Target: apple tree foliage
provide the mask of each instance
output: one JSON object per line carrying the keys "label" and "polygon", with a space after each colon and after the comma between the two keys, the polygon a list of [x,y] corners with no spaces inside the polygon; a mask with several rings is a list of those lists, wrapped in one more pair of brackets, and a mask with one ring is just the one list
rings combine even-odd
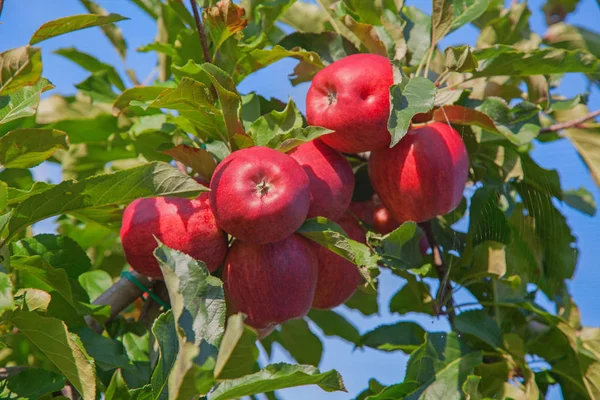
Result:
{"label": "apple tree foliage", "polygon": [[[530,29],[528,4],[515,2],[507,9],[500,0],[433,0],[432,16],[399,0],[319,0],[310,3],[298,0],[197,1],[207,43],[206,54],[189,4],[180,0],[130,0],[157,23],[157,35],[139,49],[129,49],[118,25],[127,17],[107,12],[90,0],[80,0],[90,13],[47,22],[34,33],[28,45],[0,52],[0,220],[1,398],[49,399],[71,387],[75,397],[90,399],[231,399],[247,396],[277,399],[277,390],[302,385],[317,385],[326,392],[346,390],[339,372],[318,370],[324,346],[306,322],[310,319],[325,335],[338,337],[359,347],[410,354],[404,381],[386,387],[373,378],[357,399],[543,399],[550,385],[559,385],[565,399],[600,399],[600,330],[581,325],[579,313],[566,284],[577,268],[577,239],[557,206],[562,203],[592,216],[597,208],[587,189],[564,190],[556,171],[539,167],[529,154],[536,142],[570,141],[600,185],[600,126],[587,116],[586,95],[566,99],[554,90],[565,73],[584,73],[592,86],[600,84],[599,34],[562,22],[578,1],[548,0],[544,6],[549,32],[542,38]],[[159,244],[155,253],[164,274],[171,309],[148,321],[133,304],[105,325],[110,308],[93,302],[128,268],[117,236],[123,207],[136,198],[158,196],[194,197],[204,189],[189,174],[193,172],[209,179],[219,160],[236,150],[258,144],[285,151],[330,131],[307,125],[296,105],[250,93],[240,94],[235,87],[252,73],[289,56],[299,62],[289,76],[293,85],[310,81],[316,72],[346,55],[365,51],[389,57],[395,66],[396,84],[390,88],[392,109],[388,125],[394,144],[403,138],[414,115],[433,110],[432,119],[453,124],[463,136],[470,157],[469,194],[458,209],[433,221],[433,230],[446,266],[438,291],[425,278],[435,278],[439,260],[418,252],[421,229],[409,221],[387,235],[368,234],[368,246],[347,239],[338,226],[322,218],[308,220],[298,232],[357,264],[367,281],[346,305],[368,316],[385,306],[398,316],[398,322],[365,332],[334,311],[313,311],[303,320],[289,321],[263,340],[235,314],[226,319],[224,293],[219,274],[209,275],[202,262]],[[52,94],[53,84],[43,76],[40,46],[44,41],[90,27],[100,27],[123,59],[133,50],[157,54],[156,76],[144,81],[129,70],[123,77],[116,68],[77,48],[64,48],[55,52],[89,72],[72,97]],[[382,267],[405,279],[389,304],[378,304],[377,276]],[[438,43],[447,34],[470,23],[480,30],[476,46],[439,47]],[[401,316],[408,313],[422,313],[451,319],[452,332],[431,332]],[[270,353],[274,342],[282,345],[299,364],[258,365],[258,345]],[[62,183],[35,182],[29,169],[43,163],[60,165]],[[372,195],[364,177],[365,159],[349,156],[357,172],[357,200]],[[32,224],[56,216],[57,234],[32,235]],[[466,308],[452,302],[452,288],[468,291],[478,302]],[[545,310],[534,300],[541,291],[555,304],[555,310]],[[530,366],[531,359],[546,361],[547,369]]]}

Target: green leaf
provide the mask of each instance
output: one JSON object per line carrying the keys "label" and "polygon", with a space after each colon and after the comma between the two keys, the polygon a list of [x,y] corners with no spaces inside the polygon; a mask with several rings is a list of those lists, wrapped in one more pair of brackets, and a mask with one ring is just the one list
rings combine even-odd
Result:
{"label": "green leaf", "polygon": [[15,394],[24,399],[37,399],[54,392],[60,391],[64,386],[66,382],[66,378],[60,374],[42,369],[36,368],[27,368],[16,375],[11,377],[6,380],[7,387],[11,393]]}
{"label": "green leaf", "polygon": [[77,277],[78,281],[89,297],[91,302],[95,300],[102,294],[106,291],[113,285],[113,281],[110,275],[107,271],[101,270],[94,270],[92,271],[88,271],[83,273]]}
{"label": "green leaf", "polygon": [[315,4],[295,1],[281,17],[281,21],[294,28],[299,32],[316,33],[322,33],[325,29],[325,24],[327,21],[327,15],[323,12],[322,8]]}
{"label": "green leaf", "polygon": [[[120,29],[113,23],[105,23],[99,26],[106,36],[113,45],[123,60],[126,56],[127,46],[125,40]],[[93,1],[89,0],[79,0],[89,12],[95,14],[99,16],[108,16],[108,12]],[[126,19],[126,18],[120,17]]]}
{"label": "green leaf", "polygon": [[428,79],[420,77],[414,78],[390,86],[390,99],[391,111],[388,122],[388,128],[392,137],[390,147],[396,145],[407,133],[412,117],[419,113],[425,113],[429,111],[433,108],[436,89],[433,83]]}
{"label": "green leaf", "polygon": [[54,268],[60,268],[65,270],[68,276],[72,279],[78,279],[79,275],[84,272],[89,271],[92,267],[91,262],[85,251],[72,239],[68,237],[49,234],[41,234],[12,243],[11,249],[13,256],[39,256]]}
{"label": "green leaf", "polygon": [[369,53],[381,55],[387,58],[388,52],[386,46],[381,39],[374,26],[369,24],[356,21],[351,15],[346,14],[340,18],[343,23],[360,41]]}
{"label": "green leaf", "polygon": [[371,271],[378,271],[377,257],[368,246],[359,242],[349,239],[339,225],[322,217],[315,218],[306,220],[297,232],[322,246],[327,248],[333,252],[356,265],[365,279],[371,283]]}
{"label": "green leaf", "polygon": [[372,315],[380,313],[379,312],[377,297],[377,293],[366,293],[361,290],[357,290],[349,300],[344,304],[349,308],[358,310],[358,311],[367,316]]}
{"label": "green leaf", "polygon": [[65,181],[44,191],[30,197],[18,204],[15,208],[9,224],[9,238],[25,227],[44,219],[52,216],[112,205],[126,204],[138,198],[158,196],[193,196],[207,189],[190,178],[166,163],[149,163],[134,168],[122,170],[111,174],[99,175],[78,181]]}
{"label": "green leaf", "polygon": [[0,138],[0,163],[6,168],[30,168],[36,166],[50,157],[58,149],[68,149],[68,142],[66,133],[55,129],[18,129],[10,132]]}
{"label": "green leaf", "polygon": [[382,325],[362,335],[361,340],[361,345],[385,351],[393,351],[400,350],[408,354],[423,344],[425,340],[425,332],[421,326],[413,322],[400,322],[390,325]]}
{"label": "green leaf", "polygon": [[402,16],[406,21],[403,32],[405,38],[410,56],[409,66],[417,66],[425,56],[430,47],[431,41],[431,20],[430,16],[426,14],[416,7],[412,6],[402,8]]}
{"label": "green leaf", "polygon": [[122,92],[113,104],[113,113],[116,117],[121,113],[126,111],[135,105],[139,105],[141,103],[149,102],[154,100],[162,93],[169,88],[165,86],[144,86],[142,87],[136,87],[128,89]]}
{"label": "green leaf", "polygon": [[306,321],[302,319],[295,319],[287,322],[281,326],[281,338],[280,342],[296,361],[301,364],[309,364],[318,367],[322,357],[323,350],[323,346],[320,339],[311,331]]}
{"label": "green leaf", "polygon": [[474,368],[482,363],[482,353],[467,348],[456,333],[447,333],[428,333],[424,344],[412,353],[408,362],[404,382],[416,382],[419,386],[404,399],[421,399],[436,398],[438,393],[443,393],[446,400],[459,400],[464,398],[461,386],[473,372]]}
{"label": "green leaf", "polygon": [[128,19],[117,14],[103,15],[83,14],[81,15],[76,15],[60,18],[43,24],[33,35],[30,40],[30,45],[36,44],[48,39],[72,32],[92,27],[100,26]]}
{"label": "green leaf", "polygon": [[454,15],[453,0],[433,0],[432,13],[432,33],[431,35],[433,44],[437,44],[450,30]]}
{"label": "green leaf", "polygon": [[176,160],[191,168],[194,171],[209,181],[216,167],[216,162],[211,154],[204,149],[181,144],[174,147],[161,151],[164,153],[172,157]]}
{"label": "green leaf", "polygon": [[229,379],[238,378],[251,373],[256,372],[256,362],[258,358],[258,349],[255,344],[257,339],[257,332],[253,329],[243,323],[244,318],[243,314],[235,314],[228,317],[227,327],[225,331],[218,355],[215,368],[215,377],[219,379]]}
{"label": "green leaf", "polygon": [[446,60],[445,65],[447,69],[451,71],[462,72],[469,72],[475,70],[477,67],[477,60],[473,55],[470,46],[466,46],[462,46],[448,47],[445,51]]}
{"label": "green leaf", "polygon": [[503,47],[495,46],[493,48],[475,52],[475,56],[481,61],[478,70],[474,73],[474,77],[487,77],[499,75],[514,76],[524,76],[539,75],[542,70],[545,75],[577,72],[590,73],[600,73],[600,60],[589,53],[578,50],[574,51],[550,48],[538,49],[526,52],[519,51],[507,46]]}
{"label": "green leaf", "polygon": [[433,304],[434,300],[431,294],[429,285],[423,281],[419,281],[410,274],[406,283],[392,298],[389,305],[390,312],[394,312],[402,315],[411,312],[426,313],[424,314],[433,315]]}
{"label": "green leaf", "polygon": [[341,315],[331,310],[323,310],[311,309],[308,316],[322,331],[326,336],[336,336],[358,345],[360,341],[360,334],[357,328],[345,318]]}
{"label": "green leaf", "polygon": [[117,94],[113,91],[108,73],[105,71],[101,71],[91,75],[83,81],[75,85],[81,92],[89,96],[95,104],[97,102],[102,103],[112,103],[117,99]]}
{"label": "green leaf", "polygon": [[225,381],[219,384],[211,394],[211,400],[217,400],[236,399],[244,396],[287,388],[315,384],[325,391],[329,392],[336,391],[346,391],[341,376],[334,370],[322,374],[318,369],[312,366],[304,365],[294,365],[279,363],[281,364],[272,364],[268,366],[256,373],[239,378]]}
{"label": "green leaf", "polygon": [[73,47],[68,48],[62,48],[54,51],[54,53],[64,57],[69,60],[75,63],[86,70],[93,73],[106,72],[109,80],[112,84],[122,91],[125,90],[125,86],[121,78],[116,70],[112,65],[102,62],[90,54],[80,51]]}
{"label": "green leaf", "polygon": [[421,236],[417,228],[417,224],[413,222],[405,222],[402,225],[383,237],[380,244],[380,254],[388,266],[392,268],[403,268],[415,266],[422,258],[421,253],[415,254],[418,250],[417,243]]}
{"label": "green leaf", "polygon": [[218,349],[224,333],[226,307],[222,283],[219,279],[210,275],[208,270],[204,264],[193,259],[185,254],[171,249],[160,243],[154,253],[160,265],[170,297],[174,319],[178,329],[179,345],[180,350],[173,369],[177,373],[172,373],[169,378],[169,396],[176,394],[183,396],[205,394],[204,389],[195,384],[196,379],[207,382],[208,386],[207,391],[212,385],[212,373],[217,357]]}
{"label": "green leaf", "polygon": [[568,190],[563,193],[563,200],[567,205],[578,210],[587,215],[592,216],[596,215],[596,204],[592,194],[584,187],[580,187],[579,189],[575,190]]}
{"label": "green leaf", "polygon": [[129,392],[129,388],[123,378],[121,370],[117,369],[114,373],[112,377],[104,395],[104,400],[131,400],[131,396]]}
{"label": "green leaf", "polygon": [[0,96],[0,124],[4,124],[17,119],[32,116],[36,113],[40,100],[41,93],[45,92],[54,88],[51,82],[44,78],[42,78],[32,86],[25,86],[8,96]]}
{"label": "green leaf", "polygon": [[504,276],[507,270],[506,247],[504,243],[493,241],[485,241],[476,245],[474,249],[472,265],[468,275],[471,279],[474,276],[485,276],[494,275],[499,278]]}
{"label": "green leaf", "polygon": [[11,256],[11,267],[23,274],[34,277],[43,282],[45,286],[41,288],[49,292],[53,292],[62,297],[70,305],[74,305],[73,295],[68,277],[64,269],[54,268],[39,256]]}
{"label": "green leaf", "polygon": [[571,50],[586,50],[595,56],[600,58],[600,34],[582,27],[573,26],[560,22],[549,26],[544,38],[545,42],[555,47]]}
{"label": "green leaf", "polygon": [[51,362],[59,369],[84,398],[95,398],[96,390],[96,379],[94,362],[86,352],[78,336],[69,332],[64,322],[54,318],[43,317],[34,312],[17,310],[9,318],[19,330],[25,336],[46,355]]}
{"label": "green leaf", "polygon": [[[315,52],[320,56],[323,62],[329,64],[339,60],[346,56],[358,53],[358,51],[351,42],[350,42],[341,35],[330,31],[319,33],[311,33],[299,31],[286,36],[279,41],[278,44],[288,50],[291,50],[298,47]],[[300,3],[296,2],[295,5]]]}
{"label": "green leaf", "polygon": [[6,95],[16,91],[25,86],[32,86],[40,80],[42,70],[41,53],[40,49],[27,46],[23,46],[0,53],[0,94]]}
{"label": "green leaf", "polygon": [[460,313],[455,319],[455,329],[463,334],[474,336],[496,349],[502,348],[502,333],[496,321],[491,318],[485,310],[471,310]]}
{"label": "green leaf", "polygon": [[158,345],[159,357],[151,379],[153,398],[160,399],[166,397],[162,394],[168,394],[168,378],[176,360],[179,348],[178,337],[175,323],[172,311],[170,310],[162,314],[153,322],[152,331]]}
{"label": "green leaf", "polygon": [[86,328],[77,333],[79,336],[88,354],[95,359],[97,368],[106,371],[110,371],[116,368],[128,368],[130,364],[130,361],[126,354],[123,346],[120,342],[105,336],[100,335],[88,328]]}
{"label": "green leaf", "polygon": [[13,308],[13,296],[12,291],[13,287],[9,276],[5,273],[0,272],[0,315],[5,311]]}
{"label": "green leaf", "polygon": [[451,25],[450,30],[455,30],[468,23],[478,18],[483,14],[484,14],[490,3],[490,0],[453,0],[453,11],[454,13]]}
{"label": "green leaf", "polygon": [[465,395],[466,395],[465,400],[482,400],[482,396],[480,394],[478,390],[478,386],[482,378],[482,377],[474,375],[469,375],[463,384],[462,389]]}

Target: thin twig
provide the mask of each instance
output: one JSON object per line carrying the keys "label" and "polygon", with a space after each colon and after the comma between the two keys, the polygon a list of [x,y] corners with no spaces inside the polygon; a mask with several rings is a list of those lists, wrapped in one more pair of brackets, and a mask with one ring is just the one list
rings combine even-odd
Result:
{"label": "thin twig", "polygon": [[203,55],[204,58],[207,63],[211,63],[211,59],[207,40],[206,33],[201,19],[196,0],[190,0],[191,7],[193,12],[197,29],[198,34],[202,45]]}
{"label": "thin twig", "polygon": [[1,18],[4,2],[4,0],[0,0],[0,16]]}
{"label": "thin twig", "polygon": [[448,273],[448,269],[440,249],[433,232],[431,221],[428,221],[420,224],[426,236],[432,250],[434,263],[440,284],[434,306],[435,315],[440,315],[444,306],[451,326],[454,328],[454,320],[455,316],[454,307],[454,302],[452,296],[452,287],[449,280]]}
{"label": "thin twig", "polygon": [[573,120],[551,125],[547,127],[542,128],[539,133],[542,134],[552,132],[556,132],[565,129],[571,128],[583,123],[600,115],[600,110],[596,110],[585,115],[579,118]]}

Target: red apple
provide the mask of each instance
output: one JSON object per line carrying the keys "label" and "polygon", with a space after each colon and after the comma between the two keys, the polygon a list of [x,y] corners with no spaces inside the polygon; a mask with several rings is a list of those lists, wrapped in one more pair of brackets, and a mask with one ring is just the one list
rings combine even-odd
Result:
{"label": "red apple", "polygon": [[383,205],[378,205],[375,210],[374,215],[374,220],[373,227],[376,232],[382,234],[387,234],[393,231],[401,225],[393,218],[393,217],[388,209]]}
{"label": "red apple", "polygon": [[311,201],[308,213],[308,218],[321,216],[334,220],[340,218],[347,209],[351,200],[355,183],[353,171],[349,162],[342,154],[328,146],[318,139],[296,147],[288,154],[302,166],[308,177]]}
{"label": "red apple", "polygon": [[374,201],[372,200],[360,201],[356,201],[351,203],[349,207],[349,211],[357,218],[369,227],[373,227],[374,223],[375,205]]}
{"label": "red apple", "polygon": [[157,245],[154,236],[167,246],[185,253],[198,260],[203,261],[211,272],[216,270],[224,259],[227,252],[227,236],[218,226],[209,204],[209,193],[203,193],[195,199],[190,199],[171,197],[161,197],[138,199],[131,203],[124,211],[120,236],[127,261],[135,271],[148,277],[162,279],[162,273],[153,253]]}
{"label": "red apple", "polygon": [[234,152],[223,160],[217,167],[211,180],[210,203],[219,226],[225,231],[239,239],[250,243],[261,244],[277,242],[289,236],[301,226],[307,215],[310,203],[309,179],[301,166],[289,155],[264,147],[252,147]]}
{"label": "red apple", "polygon": [[276,325],[295,318],[301,318],[307,314],[310,309],[316,286],[318,269],[317,256],[312,243],[298,234],[294,234],[279,242],[259,245],[236,240],[229,251],[223,270],[224,287],[227,300],[235,312],[244,312],[247,316],[246,323],[255,328],[264,336]]}
{"label": "red apple", "polygon": [[336,131],[321,138],[328,145],[340,151],[348,153],[356,153],[370,151],[388,147],[391,139],[387,126],[390,109],[389,89],[393,82],[393,70],[389,60],[382,56],[371,54],[356,54],[344,58],[331,64],[316,74],[307,95],[306,115],[309,125],[321,126]]}
{"label": "red apple", "polygon": [[[312,306],[318,309],[330,309],[344,303],[352,296],[363,279],[356,265],[350,262],[326,248],[318,245],[314,246],[318,246],[317,253],[318,257],[319,271],[317,286]],[[356,219],[353,215],[347,213],[337,222],[351,239],[364,243],[366,242],[365,233]]]}
{"label": "red apple", "polygon": [[456,130],[445,124],[436,122],[411,129],[395,147],[372,152],[369,161],[369,174],[373,188],[396,220],[400,222],[408,221],[425,222],[438,215],[443,215],[455,209],[460,203],[468,175],[469,160],[464,143]]}

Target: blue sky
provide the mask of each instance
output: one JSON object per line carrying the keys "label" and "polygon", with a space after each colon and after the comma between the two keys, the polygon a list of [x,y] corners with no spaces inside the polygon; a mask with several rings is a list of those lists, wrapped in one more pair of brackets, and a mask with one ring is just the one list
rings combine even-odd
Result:
{"label": "blue sky", "polygon": [[[129,2],[122,0],[95,0],[107,10],[132,18],[119,24],[130,47],[125,66],[98,27],[53,39],[41,44],[44,63],[44,76],[52,81],[57,88],[52,93],[70,94],[75,92],[74,85],[87,77],[88,73],[67,60],[52,53],[58,48],[73,47],[96,56],[103,61],[116,65],[123,76],[125,67],[135,70],[142,81],[154,67],[154,58],[151,54],[136,53],[135,49],[151,41],[155,33],[155,23]],[[384,384],[396,383],[403,379],[407,357],[401,353],[387,353],[371,350],[354,350],[352,346],[339,339],[324,338],[324,354],[320,370],[337,369],[343,376],[350,395],[354,396],[367,386],[369,378],[374,377]],[[597,300],[597,292],[600,279],[600,250],[597,244],[600,240],[600,214],[590,218],[567,207],[560,206],[579,241],[580,257],[575,277],[569,284],[572,293],[581,310],[584,325],[600,326],[600,307]],[[6,0],[0,26],[0,51],[26,44],[34,31],[43,23],[64,16],[86,12],[77,0]],[[543,167],[558,169],[564,189],[573,189],[584,185],[600,203],[600,193],[569,141],[562,140],[549,144],[537,143],[533,156]],[[308,83],[292,87],[287,78],[297,61],[283,60],[247,78],[240,86],[240,92],[256,91],[263,95],[283,99],[292,98],[303,112]],[[411,315],[400,317],[389,313],[386,308],[390,298],[403,285],[403,280],[385,272],[381,275],[380,296],[380,316],[367,317],[342,307],[338,310],[358,326],[363,333],[381,324],[388,324],[403,320],[417,320],[427,331],[448,330],[447,321]],[[576,12],[567,17],[568,22],[595,30],[600,19],[600,9],[595,0],[581,0]],[[284,399],[322,398],[327,399],[347,399],[349,394],[337,393],[326,394],[313,386],[282,391]],[[453,33],[442,41],[442,46],[464,43],[473,45],[479,32],[470,25]],[[568,97],[585,92],[587,88],[583,78],[575,74],[563,79],[559,92]],[[546,28],[541,8],[544,2],[540,0],[531,0],[528,5],[533,12],[531,20],[534,31],[542,35]],[[58,170],[43,164],[34,171],[38,179],[58,179]],[[600,109],[600,93],[596,87],[590,95],[590,109]],[[415,5],[430,13],[431,1],[405,1],[409,5]],[[283,351],[276,350],[273,362],[289,360]],[[37,231],[53,231],[52,222],[37,225]],[[463,292],[457,296],[458,304],[471,301]],[[550,398],[560,398],[560,394],[554,390]],[[314,326],[312,331],[319,332]]]}

